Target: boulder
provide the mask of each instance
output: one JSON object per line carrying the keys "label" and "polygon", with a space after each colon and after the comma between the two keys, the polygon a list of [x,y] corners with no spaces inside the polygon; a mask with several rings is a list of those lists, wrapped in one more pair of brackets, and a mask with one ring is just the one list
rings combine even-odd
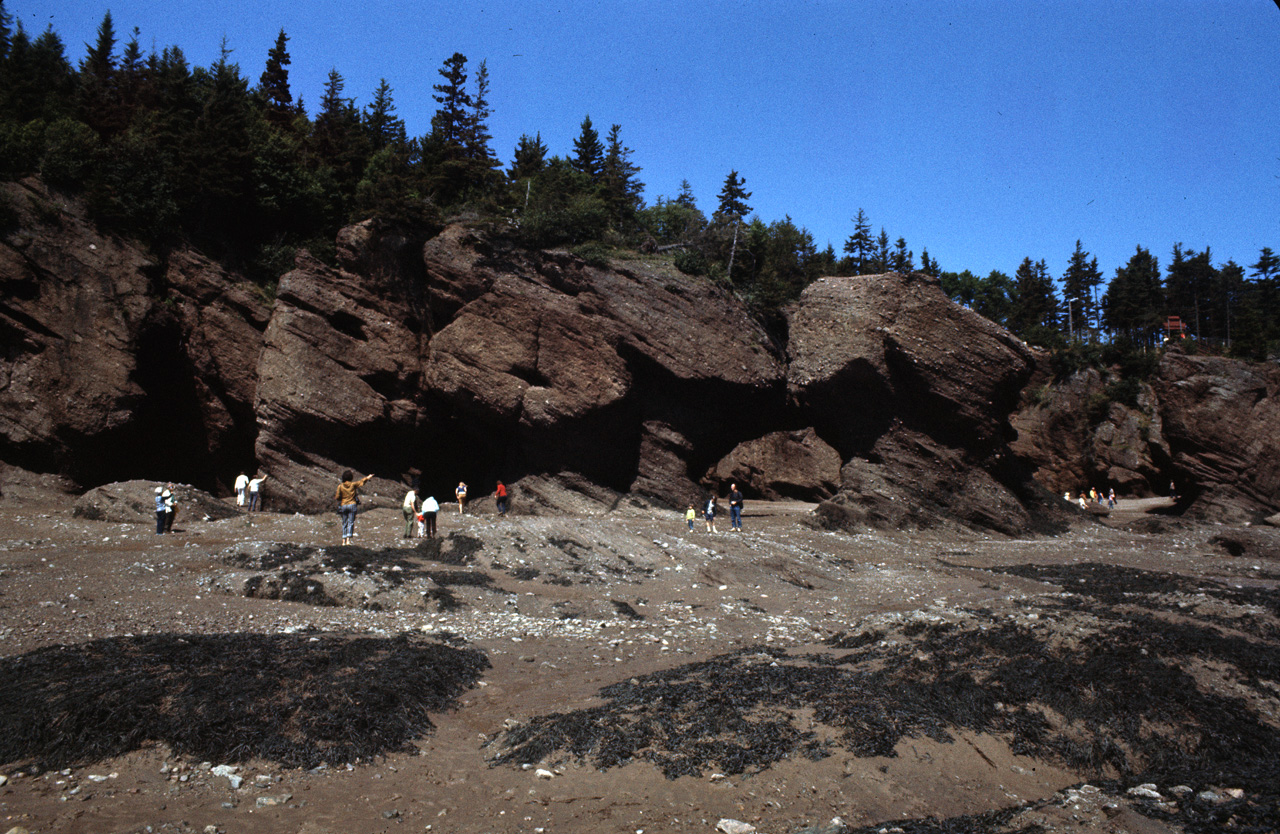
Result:
{"label": "boulder", "polygon": [[1007,420],[1035,366],[1030,349],[1009,332],[947,298],[937,281],[922,274],[891,274],[817,280],[805,290],[789,316],[788,385],[791,398],[812,417],[818,433],[834,444],[844,458],[865,453],[895,419],[940,441],[981,452],[1001,448],[1013,436]]}
{"label": "boulder", "polygon": [[841,459],[835,449],[818,437],[812,427],[800,430],[773,432],[759,438],[741,443],[715,465],[702,482],[723,494],[735,482],[748,496],[774,500],[786,498],[807,501],[819,501],[834,495],[840,484]]}
{"label": "boulder", "polygon": [[954,523],[1016,535],[1063,530],[1071,518],[1066,509],[1030,478],[1031,470],[1010,453],[1006,442],[1014,436],[1008,418],[1036,365],[1031,350],[1004,329],[948,300],[936,281],[921,274],[890,275],[821,279],[806,289],[789,315],[789,393],[820,435],[834,444],[844,461],[839,494],[818,508],[821,521],[837,527],[924,528]]}

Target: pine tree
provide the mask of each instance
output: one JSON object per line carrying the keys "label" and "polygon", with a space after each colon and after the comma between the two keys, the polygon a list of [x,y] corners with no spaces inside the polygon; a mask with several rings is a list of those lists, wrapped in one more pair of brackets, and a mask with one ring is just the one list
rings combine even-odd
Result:
{"label": "pine tree", "polygon": [[745,180],[740,178],[736,170],[731,170],[725,180],[719,195],[719,206],[713,217],[718,226],[725,227],[732,224],[733,234],[726,274],[730,281],[734,281],[734,266],[736,257],[740,225],[744,217],[753,210],[745,201],[751,197],[751,193],[744,190]]}
{"label": "pine tree", "polygon": [[602,173],[604,148],[599,139],[598,133],[594,130],[589,114],[582,121],[579,137],[574,141],[574,155],[571,161],[574,168],[588,177],[592,183],[597,183],[600,179]]}
{"label": "pine tree", "polygon": [[1089,253],[1082,249],[1081,241],[1077,240],[1067,268],[1062,277],[1064,304],[1068,305],[1068,314],[1069,332],[1077,329],[1088,330],[1097,319],[1097,314],[1095,297],[1096,289],[1102,282],[1102,275],[1098,268],[1096,258],[1090,258]]}
{"label": "pine tree", "polygon": [[873,274],[883,273],[889,270],[891,262],[891,252],[889,238],[887,233],[883,227],[875,241],[875,248],[873,258]]}
{"label": "pine tree", "polygon": [[1163,293],[1158,260],[1145,248],[1139,246],[1126,265],[1117,269],[1102,300],[1103,323],[1115,336],[1137,347],[1146,347],[1152,345],[1161,329],[1163,321],[1162,309]]}
{"label": "pine tree", "polygon": [[392,97],[392,89],[387,80],[383,77],[374,93],[373,99],[365,110],[363,121],[374,152],[389,147],[402,147],[406,142],[406,132],[404,124],[396,115],[396,110]]}
{"label": "pine tree", "polygon": [[914,271],[914,253],[907,249],[906,241],[903,237],[899,237],[895,243],[894,249],[890,258],[890,266],[893,271],[903,275],[908,274]]}
{"label": "pine tree", "polygon": [[287,49],[288,36],[281,28],[273,47],[269,52],[264,70],[259,81],[258,92],[264,102],[268,121],[280,128],[285,129],[289,127],[297,113],[294,105],[289,83],[289,72],[287,68],[292,62]]}
{"label": "pine tree", "polygon": [[602,196],[614,222],[620,226],[629,224],[642,205],[641,195],[644,185],[637,178],[640,168],[629,161],[633,151],[622,144],[620,137],[620,125],[615,124],[611,127],[601,168],[601,178]]}
{"label": "pine tree", "polygon": [[1051,278],[1044,260],[1034,262],[1027,256],[1015,272],[1014,281],[1015,292],[1009,325],[1010,329],[1026,341],[1043,346],[1051,346],[1061,338],[1057,331],[1058,303]]}
{"label": "pine tree", "polygon": [[455,160],[466,157],[469,127],[474,103],[466,88],[466,56],[455,52],[438,72],[445,82],[432,86],[436,93],[433,97],[439,106],[431,121],[433,138],[444,150],[446,158]]}
{"label": "pine tree", "polygon": [[870,274],[876,270],[871,268],[873,259],[874,247],[870,224],[863,209],[859,208],[857,215],[853,220],[854,226],[854,232],[845,242],[843,251],[850,254],[851,270],[854,275]]}
{"label": "pine tree", "polygon": [[508,177],[513,182],[528,179],[538,174],[545,168],[547,156],[549,149],[541,139],[540,132],[531,137],[527,134],[522,134],[514,150],[512,163],[508,171]]}
{"label": "pine tree", "polygon": [[103,137],[108,137],[122,130],[128,121],[120,105],[120,95],[115,54],[116,38],[111,14],[108,10],[99,26],[95,43],[89,47],[80,66],[80,105],[85,121]]}
{"label": "pine tree", "polygon": [[937,262],[932,260],[926,248],[922,248],[920,272],[936,278],[942,273]]}

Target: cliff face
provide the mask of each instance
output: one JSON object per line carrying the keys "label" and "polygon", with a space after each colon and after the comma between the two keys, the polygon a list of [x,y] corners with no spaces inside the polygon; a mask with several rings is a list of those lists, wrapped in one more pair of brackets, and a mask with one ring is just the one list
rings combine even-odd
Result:
{"label": "cliff face", "polygon": [[[682,506],[736,480],[750,496],[826,499],[820,515],[833,525],[912,527],[955,523],[1016,534],[1061,527],[1063,510],[1029,475],[1053,489],[1087,477],[1103,459],[1117,484],[1139,493],[1171,471],[1220,497],[1204,508],[1244,503],[1265,510],[1275,487],[1268,444],[1248,427],[1272,421],[1275,383],[1267,368],[1168,359],[1152,389],[1162,421],[1114,411],[1110,436],[1072,416],[1102,382],[1082,378],[1072,396],[1052,395],[1008,418],[1037,369],[1037,357],[1004,330],[948,301],[936,283],[921,275],[824,279],[811,286],[789,313],[786,351],[758,326],[738,299],[712,283],[639,259],[601,270],[561,251],[526,251],[471,228],[455,225],[424,241],[363,223],[340,232],[336,267],[301,254],[272,297],[193,252],[176,251],[161,259],[96,230],[78,207],[32,181],[0,185],[20,220],[0,238],[0,325],[7,360],[0,369],[0,461],[34,471],[64,473],[84,487],[136,478],[179,480],[224,493],[237,472],[258,466],[271,477],[264,486],[269,507],[313,511],[328,508],[337,474],[346,467],[381,478],[383,495],[394,495],[409,472],[421,473],[424,491],[447,497],[459,479],[486,495],[498,478],[516,486],[516,499],[606,502],[628,496]],[[1158,452],[1133,448],[1138,433]]]}

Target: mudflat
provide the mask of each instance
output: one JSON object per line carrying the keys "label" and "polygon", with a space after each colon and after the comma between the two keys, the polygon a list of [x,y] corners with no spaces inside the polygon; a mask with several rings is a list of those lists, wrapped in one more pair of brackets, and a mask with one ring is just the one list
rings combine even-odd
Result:
{"label": "mudflat", "polygon": [[155,535],[154,525],[76,519],[69,498],[6,499],[0,532],[0,832],[614,832],[772,832],[1275,831],[1280,819],[1280,566],[1265,547],[1231,555],[1211,540],[1218,530],[1151,514],[1162,502],[1124,502],[1102,521],[1084,518],[1063,536],[1019,539],[952,530],[854,534],[822,529],[808,504],[748,502],[743,531],[688,529],[681,514],[628,505],[595,514],[540,516],[440,513],[436,539],[405,539],[398,509],[361,513],[354,547],[341,547],[337,516],[264,513],[214,520],[179,515],[172,534]]}

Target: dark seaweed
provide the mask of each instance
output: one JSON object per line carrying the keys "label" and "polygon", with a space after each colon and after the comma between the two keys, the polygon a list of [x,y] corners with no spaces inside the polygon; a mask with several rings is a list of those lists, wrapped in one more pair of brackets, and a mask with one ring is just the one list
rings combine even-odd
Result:
{"label": "dark seaweed", "polygon": [[331,636],[235,634],[226,635],[168,634],[97,640],[83,645],[50,647],[0,660],[0,764],[63,768],[118,756],[155,744],[167,744],[175,754],[201,761],[236,762],[258,757],[298,767],[343,763],[413,749],[413,742],[435,729],[429,715],[454,708],[458,697],[475,684],[490,662],[479,650],[454,648],[411,635],[386,638]]}

